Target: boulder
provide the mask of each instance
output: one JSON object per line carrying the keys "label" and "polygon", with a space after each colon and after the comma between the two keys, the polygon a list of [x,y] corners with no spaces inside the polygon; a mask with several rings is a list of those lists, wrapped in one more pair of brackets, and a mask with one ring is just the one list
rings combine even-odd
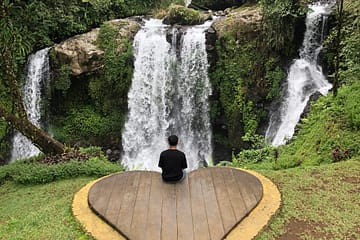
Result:
{"label": "boulder", "polygon": [[254,8],[239,8],[230,11],[225,17],[217,18],[214,22],[212,26],[217,33],[218,38],[222,37],[228,32],[234,31],[236,29],[238,36],[245,34],[256,34],[260,29],[262,17],[260,9]]}
{"label": "boulder", "polygon": [[[99,48],[96,44],[97,39],[99,34],[99,27],[86,33],[78,35],[66,40],[59,44],[55,45],[54,49],[56,65],[60,66],[66,64],[70,66],[71,74],[75,76],[86,73],[96,71],[103,67],[103,61],[104,51]],[[128,19],[119,19],[107,22],[119,28],[119,41],[124,38],[133,39],[133,38],[140,27],[140,25],[136,20]]]}
{"label": "boulder", "polygon": [[98,28],[86,33],[75,36],[55,46],[54,49],[57,61],[60,65],[67,64],[70,66],[71,72],[74,75],[79,75],[85,72],[90,72],[98,70],[102,65],[102,61],[104,52],[95,45],[96,40],[99,32]]}
{"label": "boulder", "polygon": [[211,19],[211,15],[207,13],[203,13],[196,10],[179,5],[177,5],[172,4],[169,8],[167,14],[164,19],[163,22],[164,24],[175,25],[196,25],[204,23],[206,20]]}

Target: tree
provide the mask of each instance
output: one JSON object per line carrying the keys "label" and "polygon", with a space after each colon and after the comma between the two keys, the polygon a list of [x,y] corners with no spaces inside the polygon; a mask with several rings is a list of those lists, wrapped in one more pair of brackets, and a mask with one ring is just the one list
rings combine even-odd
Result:
{"label": "tree", "polygon": [[337,32],[335,40],[335,52],[336,50],[335,56],[334,71],[333,92],[334,97],[336,97],[340,83],[339,74],[340,66],[341,58],[340,60],[341,46],[341,39],[343,20],[343,0],[338,0],[337,3]]}
{"label": "tree", "polygon": [[0,117],[10,125],[32,141],[32,143],[36,146],[43,152],[47,154],[52,153],[63,153],[65,148],[64,145],[53,138],[43,130],[34,125],[28,120],[23,103],[16,72],[18,63],[15,61],[19,59],[24,59],[31,48],[30,41],[26,37],[26,29],[14,26],[11,17],[19,11],[21,10],[21,2],[17,0],[16,4],[8,0],[6,0],[0,4],[0,53],[3,56],[0,61],[0,69],[4,74],[7,85],[9,88],[13,106],[10,110],[4,106],[0,105]]}

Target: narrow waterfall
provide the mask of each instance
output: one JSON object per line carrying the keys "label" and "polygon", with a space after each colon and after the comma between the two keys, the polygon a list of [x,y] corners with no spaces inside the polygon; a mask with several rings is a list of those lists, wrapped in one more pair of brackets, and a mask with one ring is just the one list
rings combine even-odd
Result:
{"label": "narrow waterfall", "polygon": [[[157,166],[160,152],[168,148],[167,137],[171,133],[179,136],[179,149],[185,152],[188,162],[189,170],[196,169],[201,162],[211,162],[211,129],[209,117],[209,107],[208,98],[211,93],[211,88],[207,72],[208,65],[205,42],[205,30],[210,26],[211,22],[189,28],[183,33],[178,33],[177,28],[169,29],[171,26],[163,25],[160,20],[150,19],[137,34],[134,40],[135,68],[131,88],[128,95],[129,113],[122,136],[123,150],[122,164],[128,169],[160,170]],[[171,31],[172,40],[168,42],[167,38],[167,31]]]}
{"label": "narrow waterfall", "polygon": [[185,0],[185,6],[187,7],[191,4],[192,0]]}
{"label": "narrow waterfall", "polygon": [[305,108],[311,96],[317,92],[326,95],[332,86],[326,79],[322,71],[322,67],[318,63],[318,56],[322,48],[322,43],[325,25],[328,15],[331,13],[332,3],[317,2],[309,6],[310,10],[306,18],[306,31],[304,37],[302,48],[300,50],[300,58],[295,60],[291,66],[289,72],[287,79],[287,89],[281,106],[278,112],[274,112],[271,116],[268,128],[266,132],[266,138],[273,146],[284,145],[286,141],[292,137],[295,131],[296,124],[299,122],[301,115]]}
{"label": "narrow waterfall", "polygon": [[[41,126],[41,105],[40,107],[41,99],[41,89],[43,85],[49,78],[49,58],[48,56],[49,48],[46,48],[35,53],[29,56],[27,66],[27,75],[25,84],[23,88],[23,100],[26,113],[28,118],[31,122],[37,126]],[[18,159],[29,157],[39,154],[39,149],[35,146],[24,136],[20,132],[15,132],[13,139],[13,143],[11,155],[11,161]]]}

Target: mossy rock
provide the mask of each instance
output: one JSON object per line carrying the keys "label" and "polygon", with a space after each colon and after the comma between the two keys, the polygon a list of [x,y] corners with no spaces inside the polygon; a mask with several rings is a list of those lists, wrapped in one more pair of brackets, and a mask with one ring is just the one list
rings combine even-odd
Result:
{"label": "mossy rock", "polygon": [[176,24],[181,25],[196,25],[204,23],[205,21],[208,17],[196,10],[179,5],[171,5],[168,10],[168,14],[167,15],[164,19],[164,24],[168,24],[172,25]]}
{"label": "mossy rock", "polygon": [[217,37],[221,39],[223,37],[229,34],[235,34],[239,38],[245,34],[248,40],[256,38],[260,29],[261,24],[262,16],[260,8],[256,7],[241,7],[232,10],[228,13],[226,17],[216,19],[212,26],[217,33]]}

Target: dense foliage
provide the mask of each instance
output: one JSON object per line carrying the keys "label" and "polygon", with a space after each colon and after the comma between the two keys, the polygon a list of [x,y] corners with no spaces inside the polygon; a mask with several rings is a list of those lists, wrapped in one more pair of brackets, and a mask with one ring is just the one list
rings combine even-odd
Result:
{"label": "dense foliage", "polygon": [[[303,18],[301,7],[297,5],[292,1],[285,0],[278,4],[268,1],[262,1],[260,5],[264,16],[260,26],[244,26],[240,24],[233,24],[230,28],[217,42],[217,62],[211,69],[211,80],[215,95],[212,104],[212,119],[214,127],[215,144],[222,141],[225,130],[230,143],[226,146],[236,152],[242,149],[262,147],[264,141],[260,135],[262,125],[267,121],[267,113],[266,109],[272,101],[278,100],[281,96],[281,83],[286,76],[283,63],[289,61],[295,54],[298,46],[295,26],[299,20]],[[245,7],[244,10],[252,8]]]}
{"label": "dense foliage", "polygon": [[[74,35],[87,31],[92,28],[98,26],[106,20],[136,15],[146,14],[157,8],[166,7],[174,1],[168,0],[154,1],[156,0],[128,0],[130,1],[118,0],[113,1],[105,0],[62,0],[58,1],[42,0],[32,0],[28,1],[12,0],[5,0],[0,3],[1,16],[0,21],[0,48],[2,54],[4,45],[9,48],[13,57],[13,68],[21,85],[24,78],[24,68],[26,61],[26,56],[34,51],[54,44]],[[8,141],[13,129],[0,119],[0,163],[5,161],[10,146]],[[8,83],[5,82],[5,71],[0,57],[0,104],[11,111],[13,107],[10,100]],[[62,66],[60,78],[55,80],[55,88],[65,92],[70,88],[69,72],[67,66]]]}
{"label": "dense foliage", "polygon": [[[7,157],[7,153],[9,153],[9,149],[10,147],[7,140],[10,135],[10,130],[11,130],[6,123],[6,122],[0,120],[0,165]],[[0,103],[2,106],[6,106],[10,108],[11,108],[12,105],[9,99],[8,90],[5,86],[6,86],[3,81],[1,81],[0,82]],[[0,80],[1,80],[1,73],[0,75]]]}
{"label": "dense foliage", "polygon": [[[264,42],[269,50],[275,51],[283,55],[288,56],[292,56],[297,49],[294,49],[294,44],[296,48],[297,43],[295,38],[297,37],[298,31],[303,31],[300,24],[301,20],[303,21],[306,12],[305,8],[299,5],[298,1],[286,0],[260,0],[259,3],[261,7],[263,16],[263,20]],[[299,37],[298,40],[302,40]]]}
{"label": "dense foliage", "polygon": [[360,110],[356,105],[358,101],[356,96],[360,93],[360,83],[358,82],[348,86],[344,86],[339,89],[338,95],[334,100],[333,96],[329,95],[312,104],[311,113],[307,118],[302,119],[302,121],[298,126],[299,129],[297,134],[288,145],[282,146],[278,148],[268,147],[257,150],[252,149],[242,151],[233,158],[233,165],[253,168],[280,169],[293,167],[301,165],[318,165],[322,163],[330,163],[358,157],[360,154]]}
{"label": "dense foliage", "polygon": [[[90,148],[81,150],[84,155],[78,154],[73,155],[73,158],[56,157],[56,156],[46,158],[44,163],[43,155],[39,158],[33,158],[21,161],[18,161],[12,164],[0,167],[0,183],[7,181],[13,181],[22,184],[41,184],[63,179],[73,178],[75,177],[84,176],[101,177],[116,172],[123,171],[123,169],[119,164],[111,163],[104,157],[99,148]],[[60,158],[62,162],[57,162]],[[57,161],[51,161],[52,158]],[[82,157],[87,155],[87,158]]]}
{"label": "dense foliage", "polygon": [[[328,65],[330,66],[329,70],[331,77],[334,71],[335,59],[336,50],[340,51],[340,67],[339,71],[340,77],[340,84],[346,84],[348,85],[359,81],[360,71],[360,57],[358,53],[360,50],[360,44],[359,40],[360,36],[360,16],[357,11],[359,11],[360,7],[360,1],[351,0],[349,1],[344,1],[343,26],[341,30],[340,43],[339,49],[335,49],[336,44],[337,30],[335,24],[330,34],[325,43],[324,50]],[[338,18],[338,15],[334,16]],[[336,24],[339,19],[337,19]]]}

